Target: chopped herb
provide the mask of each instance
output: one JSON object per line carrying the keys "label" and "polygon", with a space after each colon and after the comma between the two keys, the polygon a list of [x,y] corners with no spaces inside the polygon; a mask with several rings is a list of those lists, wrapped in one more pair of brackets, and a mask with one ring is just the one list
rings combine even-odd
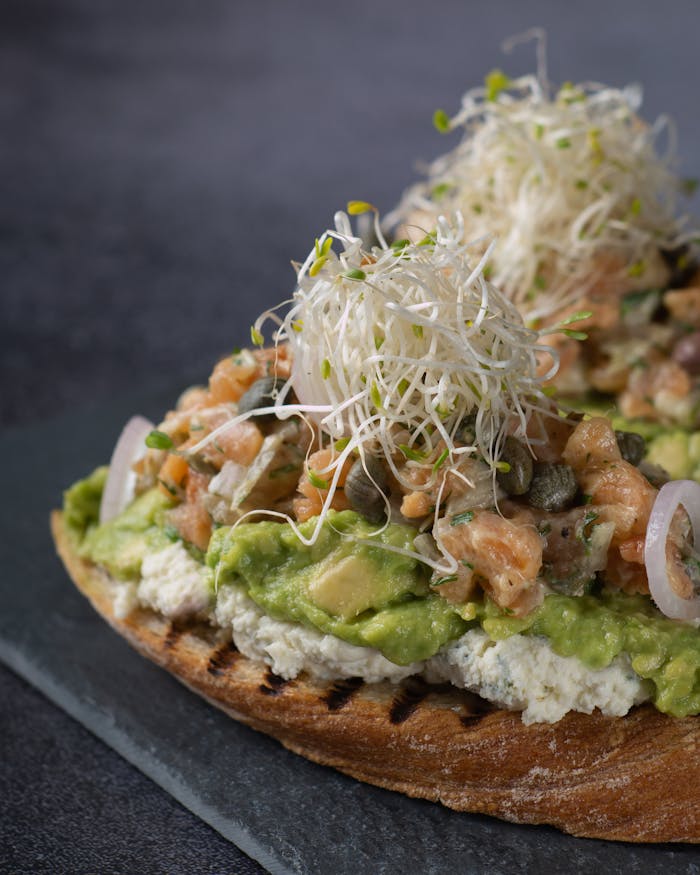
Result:
{"label": "chopped herb", "polygon": [[413,461],[421,462],[425,460],[425,454],[405,444],[400,444],[399,449],[406,458]]}
{"label": "chopped herb", "polygon": [[158,478],[158,482],[174,497],[176,497],[178,493],[174,486],[166,482],[160,478]]}
{"label": "chopped herb", "polygon": [[170,436],[163,432],[158,430],[153,430],[146,436],[145,443],[148,448],[160,450],[166,450],[174,448],[174,444]]}
{"label": "chopped herb", "polygon": [[430,587],[438,587],[450,582],[456,581],[458,579],[456,574],[452,574],[441,577],[430,583]]}
{"label": "chopped herb", "polygon": [[455,526],[469,523],[473,520],[475,515],[474,511],[468,510],[469,511],[462,512],[455,515],[451,518],[450,523],[451,526]]}
{"label": "chopped herb", "polygon": [[449,451],[448,448],[445,448],[436,461],[433,466],[433,471],[436,472],[440,469],[449,455]]}
{"label": "chopped herb", "polygon": [[322,490],[327,490],[329,486],[328,482],[311,469],[308,469],[307,475],[310,483],[316,488]]}

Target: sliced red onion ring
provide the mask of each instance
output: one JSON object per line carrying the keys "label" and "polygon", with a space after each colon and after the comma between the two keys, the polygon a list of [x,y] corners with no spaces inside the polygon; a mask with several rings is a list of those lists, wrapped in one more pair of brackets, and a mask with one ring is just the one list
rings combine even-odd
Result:
{"label": "sliced red onion ring", "polygon": [[127,422],[118,439],[112,454],[107,479],[101,501],[99,520],[100,524],[107,522],[117,516],[128,505],[134,494],[136,476],[132,469],[132,465],[146,453],[145,439],[154,428],[154,424],[142,416],[134,416]]}
{"label": "sliced red onion ring", "polygon": [[666,546],[671,521],[678,506],[682,505],[686,511],[690,520],[695,545],[700,545],[700,484],[690,480],[677,480],[665,484],[660,490],[651,512],[646,536],[644,556],[651,596],[660,610],[669,618],[683,620],[691,620],[700,618],[700,596],[689,599],[681,598],[672,590],[667,573]]}

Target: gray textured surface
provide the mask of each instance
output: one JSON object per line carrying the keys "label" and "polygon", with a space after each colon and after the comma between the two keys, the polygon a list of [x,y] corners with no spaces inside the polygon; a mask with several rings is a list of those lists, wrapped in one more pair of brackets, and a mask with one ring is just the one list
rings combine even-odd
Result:
{"label": "gray textured surface", "polygon": [[[601,79],[618,85],[635,79],[645,84],[647,116],[668,111],[678,119],[684,175],[700,176],[699,41],[700,7],[695,0],[566,3],[550,2],[370,2],[347,4],[154,0],[131,4],[93,0],[6,0],[0,7],[0,423],[37,423],[52,414],[76,410],[74,434],[63,431],[59,444],[51,429],[7,437],[13,452],[6,467],[25,510],[5,520],[2,585],[24,647],[36,644],[29,618],[40,604],[26,587],[28,579],[52,586],[87,623],[85,609],[68,591],[43,529],[46,511],[66,483],[106,457],[116,425],[131,412],[135,397],[85,413],[83,407],[167,378],[173,385],[204,377],[218,354],[246,341],[248,324],[260,309],[290,293],[290,259],[299,258],[347,198],[368,198],[387,210],[412,176],[413,163],[447,148],[429,123],[436,106],[454,107],[462,90],[498,64],[514,74],[532,67],[532,51],[522,48],[511,60],[499,54],[500,39],[538,23],[548,27],[552,79]],[[0,781],[12,794],[0,794],[0,856],[0,871],[119,872],[250,872],[259,870],[69,720],[3,670],[0,674],[0,729],[11,745],[0,760]],[[672,865],[679,871],[699,871],[694,853],[638,858],[635,851],[567,841],[549,831],[478,832],[485,821],[458,818],[431,806],[403,807],[407,802],[339,779],[342,791],[363,813],[368,800],[381,800],[399,827],[419,810],[429,826],[409,833],[437,867],[435,830],[449,824],[451,838],[475,843],[471,859],[475,872],[517,855],[530,870],[591,863],[577,850],[604,847],[606,864],[637,872]],[[307,767],[320,778],[321,800],[335,801],[318,769]],[[35,640],[48,647],[53,639],[50,626]],[[397,841],[390,828],[376,847]]]}

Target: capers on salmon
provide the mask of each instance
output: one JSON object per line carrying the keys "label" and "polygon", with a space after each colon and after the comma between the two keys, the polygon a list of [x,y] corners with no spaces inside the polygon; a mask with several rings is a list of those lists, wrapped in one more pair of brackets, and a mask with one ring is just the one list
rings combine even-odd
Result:
{"label": "capers on salmon", "polygon": [[644,438],[637,433],[624,431],[615,431],[615,435],[619,449],[623,459],[634,466],[638,466],[644,457],[646,449],[646,444]]}
{"label": "capers on salmon", "polygon": [[497,471],[497,479],[499,484],[509,496],[519,496],[524,494],[529,490],[533,475],[533,458],[523,443],[513,436],[507,436],[499,460],[507,465],[507,469]]}
{"label": "capers on salmon", "polygon": [[[238,403],[238,414],[248,413],[261,408],[273,406],[278,392],[284,382],[276,377],[264,377],[254,382],[241,397]],[[256,418],[261,419],[267,419],[274,418],[274,414],[264,414]]]}
{"label": "capers on salmon", "polygon": [[530,505],[551,512],[559,512],[572,505],[578,491],[578,487],[573,468],[567,464],[535,463],[533,475],[527,499]]}
{"label": "capers on salmon", "polygon": [[354,463],[349,472],[344,485],[345,494],[352,508],[362,515],[371,522],[378,523],[384,518],[385,510],[385,502],[384,497],[387,487],[387,479],[385,470],[380,461],[375,457],[366,454],[364,461],[360,458]]}

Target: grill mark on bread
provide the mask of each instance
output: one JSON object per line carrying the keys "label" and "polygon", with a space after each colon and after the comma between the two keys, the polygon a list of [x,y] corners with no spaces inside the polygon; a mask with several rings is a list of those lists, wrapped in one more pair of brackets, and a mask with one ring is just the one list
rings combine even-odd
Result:
{"label": "grill mark on bread", "polygon": [[393,700],[389,712],[389,718],[391,723],[395,725],[400,724],[407,720],[414,712],[418,706],[428,694],[430,690],[429,685],[423,680],[419,678],[409,678],[401,687],[399,691]]}
{"label": "grill mark on bread", "polygon": [[184,626],[172,620],[164,639],[164,647],[167,649],[172,649],[177,643],[184,631]]}
{"label": "grill mark on bread", "polygon": [[232,639],[216,649],[209,659],[207,667],[207,672],[212,675],[219,676],[232,666],[236,659],[239,653],[238,649]]}
{"label": "grill mark on bread", "polygon": [[268,669],[265,676],[265,683],[259,685],[260,692],[266,695],[273,696],[279,695],[286,686],[292,682],[281,677]]}
{"label": "grill mark on bread", "polygon": [[357,691],[363,686],[364,682],[362,678],[358,677],[354,677],[335,682],[321,699],[327,706],[330,712],[334,712],[343,708],[350,700]]}

